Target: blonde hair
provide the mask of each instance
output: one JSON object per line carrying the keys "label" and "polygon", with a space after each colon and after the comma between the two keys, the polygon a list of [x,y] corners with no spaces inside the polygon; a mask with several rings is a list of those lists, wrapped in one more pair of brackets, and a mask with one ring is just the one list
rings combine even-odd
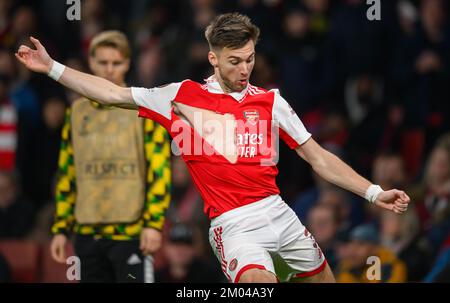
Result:
{"label": "blonde hair", "polygon": [[128,39],[127,38],[124,33],[116,30],[105,31],[101,32],[94,37],[91,42],[89,48],[89,56],[95,56],[95,52],[98,48],[103,47],[110,47],[118,50],[124,57],[124,58],[129,59],[131,55],[131,51]]}
{"label": "blonde hair", "polygon": [[428,183],[430,180],[430,169],[432,154],[435,150],[442,150],[446,152],[449,159],[450,161],[450,133],[447,133],[439,137],[432,150],[426,161],[425,170],[425,183]]}

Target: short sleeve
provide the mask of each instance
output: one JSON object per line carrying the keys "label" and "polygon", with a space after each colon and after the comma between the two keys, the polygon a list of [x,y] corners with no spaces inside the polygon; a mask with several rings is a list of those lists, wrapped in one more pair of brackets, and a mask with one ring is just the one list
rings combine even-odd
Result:
{"label": "short sleeve", "polygon": [[278,90],[272,90],[274,93],[273,118],[279,126],[280,130],[280,137],[289,147],[293,149],[301,145],[307,141],[312,135],[308,132],[298,116],[292,108],[284,98],[280,95]]}
{"label": "short sleeve", "polygon": [[156,121],[161,123],[161,120],[171,120],[171,101],[175,98],[182,83],[173,83],[162,87],[148,88],[131,87],[132,96],[134,101],[139,107],[139,116],[145,117]]}

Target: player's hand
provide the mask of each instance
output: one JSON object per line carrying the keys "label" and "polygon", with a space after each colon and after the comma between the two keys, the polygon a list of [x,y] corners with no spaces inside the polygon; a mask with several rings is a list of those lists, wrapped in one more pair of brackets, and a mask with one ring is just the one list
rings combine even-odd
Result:
{"label": "player's hand", "polygon": [[59,263],[65,263],[66,261],[66,254],[65,249],[67,241],[67,237],[66,236],[62,234],[58,234],[53,237],[50,247],[51,255],[53,259],[54,260]]}
{"label": "player's hand", "polygon": [[162,243],[162,236],[161,232],[155,229],[151,228],[144,228],[141,233],[140,240],[140,248],[143,254],[143,255],[147,255],[152,254],[158,250],[161,247]]}
{"label": "player's hand", "polygon": [[398,214],[402,214],[407,210],[410,199],[408,195],[404,192],[396,189],[393,189],[388,191],[384,191],[379,194],[375,203],[376,205],[385,209],[390,210]]}
{"label": "player's hand", "polygon": [[30,40],[37,49],[31,49],[30,47],[23,45],[20,46],[18,50],[15,54],[16,58],[29,69],[35,72],[47,74],[50,70],[52,66],[53,61],[41,43],[36,39],[30,36]]}

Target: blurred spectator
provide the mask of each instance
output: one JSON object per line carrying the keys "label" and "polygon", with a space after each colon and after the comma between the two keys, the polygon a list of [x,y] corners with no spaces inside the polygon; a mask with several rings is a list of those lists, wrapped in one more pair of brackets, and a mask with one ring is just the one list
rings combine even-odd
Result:
{"label": "blurred spectator", "polygon": [[12,171],[15,167],[17,143],[18,139],[18,119],[16,110],[14,106],[10,101],[7,94],[10,80],[5,76],[0,74],[0,169]]}
{"label": "blurred spectator", "polygon": [[[329,189],[333,189],[333,185],[322,178],[314,172],[310,173],[312,174],[313,183],[311,187],[301,192],[295,196],[292,200],[291,208],[295,211],[297,215],[302,222],[306,222],[308,213],[311,208],[317,203],[321,194]],[[342,151],[337,146],[330,144],[325,144],[324,147],[326,149],[339,157],[343,156],[342,155]],[[293,166],[292,165],[291,161],[287,165]]]}
{"label": "blurred spectator", "polygon": [[154,42],[143,49],[139,56],[137,66],[137,82],[140,86],[145,87],[152,87],[160,85],[164,82],[164,77],[162,69],[162,56],[159,43]]}
{"label": "blurred spectator", "polygon": [[[338,266],[336,277],[337,282],[344,283],[402,283],[407,281],[407,272],[405,264],[395,256],[393,252],[383,247],[379,244],[378,233],[376,229],[371,225],[361,225],[353,229],[350,235],[349,251],[349,256],[341,261]],[[368,264],[368,258],[372,256],[378,257],[380,266],[380,280],[371,280],[368,276],[368,269],[372,266],[372,262]]]}
{"label": "blurred spectator", "polygon": [[[150,255],[159,249],[162,243],[162,229],[164,225],[165,213],[170,201],[171,174],[170,163],[170,146],[167,133],[161,126],[150,120],[141,121],[133,112],[105,105],[83,97],[77,101],[67,110],[61,136],[61,147],[59,151],[58,172],[56,191],[55,221],[52,227],[53,238],[50,246],[51,254],[54,260],[63,265],[66,261],[66,246],[69,234],[75,234],[74,247],[75,253],[81,260],[81,282],[119,282],[150,283],[154,281],[153,270],[153,259]],[[106,31],[95,36],[89,48],[89,66],[94,75],[110,81],[118,86],[125,86],[125,76],[130,66],[131,51],[127,37],[121,31]],[[52,129],[57,127],[63,110],[60,103],[52,103],[60,114],[47,116],[48,123]]]}
{"label": "blurred spectator", "polygon": [[[345,239],[346,236],[350,228],[363,222],[365,218],[364,207],[364,201],[355,195],[351,195],[344,192],[319,176],[314,172],[312,173],[315,185],[307,190],[302,192],[295,198],[293,200],[291,207],[302,222],[306,222],[308,214],[311,208],[318,204],[324,204],[333,208],[337,213],[337,217],[339,229],[339,236]],[[326,148],[339,156],[339,150],[330,145],[324,148]]]}
{"label": "blurred spectator", "polygon": [[[172,180],[173,187],[172,192],[172,200],[167,213],[168,219],[172,222],[190,222],[202,223],[207,220],[203,212],[203,203],[199,194],[193,183],[188,171],[186,165],[180,156],[172,157],[172,169],[173,173]],[[209,227],[209,224],[205,225]]]}
{"label": "blurred spectator", "polygon": [[[392,188],[404,188],[407,184],[406,172],[404,162],[402,158],[399,154],[386,152],[387,153],[381,153],[377,155],[373,162],[372,169],[372,176],[371,180],[376,184],[380,185],[383,189]],[[371,207],[366,204],[366,207],[370,220],[378,221],[382,212],[382,209],[375,207]]]}
{"label": "blurred spectator", "polygon": [[427,150],[444,131],[449,129],[448,119],[444,119],[450,112],[450,108],[448,100],[448,92],[447,85],[449,81],[448,67],[449,38],[448,31],[447,2],[440,0],[422,0],[420,4],[420,20],[413,35],[399,38],[394,57],[394,79],[399,98],[403,101],[405,108],[405,123],[408,128],[424,128],[427,134],[425,146]]}
{"label": "blurred spectator", "polygon": [[[88,70],[86,66],[82,60],[78,57],[71,57],[66,60],[64,64],[69,67],[83,72],[88,72]],[[67,100],[70,105],[72,104],[78,99],[82,97],[81,95],[73,91],[66,88],[64,88],[64,95],[66,100]]]}
{"label": "blurred spectator", "polygon": [[347,81],[345,94],[346,108],[350,120],[353,125],[358,125],[368,116],[369,112],[379,106],[383,100],[383,84],[380,80],[373,77],[369,74],[363,73],[354,78],[349,78]]}
{"label": "blurred spectator", "polygon": [[200,195],[194,185],[187,169],[186,165],[180,156],[172,157],[172,199],[166,214],[169,224],[173,224],[190,222],[195,225],[198,229],[199,234],[193,233],[199,238],[195,242],[195,247],[196,255],[206,260],[212,259],[215,263],[215,257],[208,243],[209,221],[205,215],[203,209],[203,202]]}
{"label": "blurred spectator", "polygon": [[40,210],[36,214],[35,219],[35,223],[31,232],[28,238],[35,243],[42,245],[46,247],[48,246],[52,239],[51,228],[52,228],[55,210],[55,206],[52,202],[42,206]]}
{"label": "blurred spectator", "polygon": [[23,190],[32,200],[38,208],[51,201],[53,190],[52,186],[58,166],[58,157],[61,140],[61,132],[65,116],[66,104],[60,97],[50,97],[43,102],[42,115],[43,124],[34,130],[29,141],[30,148],[35,147],[40,147],[33,149],[33,157],[28,157],[26,165],[26,169],[22,174],[23,182],[24,186]]}
{"label": "blurred spectator", "polygon": [[405,169],[403,161],[399,154],[391,153],[382,153],[376,157],[373,164],[372,173],[372,179],[374,183],[379,184],[383,188],[403,188],[407,182]]}
{"label": "blurred spectator", "polygon": [[324,254],[331,269],[334,270],[337,264],[337,257],[335,249],[335,245],[337,245],[338,220],[337,215],[334,209],[329,206],[319,204],[311,209],[308,214],[308,219],[307,224],[309,231],[313,234],[315,239],[319,245]]}
{"label": "blurred spectator", "polygon": [[88,55],[89,46],[92,39],[106,27],[105,14],[106,9],[103,0],[86,0],[81,2],[81,13],[84,22],[79,23],[80,25],[81,46],[83,51],[84,55],[87,59]]}
{"label": "blurred spectator", "polygon": [[413,282],[417,282],[421,281],[429,269],[431,265],[432,256],[428,242],[424,238],[420,236],[420,226],[416,212],[411,208],[404,214],[400,216],[391,212],[385,210],[381,213],[380,228],[380,239],[381,245],[389,249],[401,260],[405,263],[408,274],[408,281]]}
{"label": "blurred spectator", "polygon": [[34,210],[32,204],[21,196],[17,178],[12,172],[9,172],[0,170],[0,239],[13,238],[25,238],[31,230],[34,222]]}
{"label": "blurred spectator", "polygon": [[11,271],[10,267],[7,262],[5,258],[0,254],[0,283],[4,283],[11,282]]}
{"label": "blurred spectator", "polygon": [[207,59],[208,57],[209,47],[204,37],[204,30],[215,16],[216,12],[215,13],[214,1],[208,0],[191,0],[193,25],[191,37],[191,42],[187,49],[188,62],[186,71],[189,78],[195,81],[202,81],[211,75],[212,73],[211,65]]}
{"label": "blurred spectator", "polygon": [[12,19],[11,26],[11,30],[10,32],[13,38],[14,44],[12,45],[19,45],[22,41],[27,40],[29,36],[34,34],[37,30],[36,13],[31,7],[27,6],[22,6],[17,8]]}
{"label": "blurred spectator", "polygon": [[330,66],[336,73],[335,78],[336,84],[342,87],[343,82],[349,77],[358,75],[364,72],[368,72],[374,75],[382,75],[385,71],[389,59],[387,50],[391,48],[393,36],[393,32],[392,28],[395,23],[395,5],[394,1],[385,2],[381,7],[381,14],[383,17],[383,22],[368,22],[366,15],[367,7],[366,1],[362,0],[353,0],[349,1],[344,1],[342,5],[337,7],[331,19],[330,25],[331,29],[330,34],[330,39],[327,51]]}
{"label": "blurred spectator", "polygon": [[[14,170],[21,176],[26,175],[27,169],[27,161],[34,158],[29,145],[32,138],[32,133],[38,124],[39,119],[39,103],[36,94],[30,84],[30,77],[31,73],[26,69],[17,66],[11,53],[4,49],[0,49],[0,168]],[[25,178],[21,178],[22,183]],[[25,188],[23,183],[21,188]]]}
{"label": "blurred spectator", "polygon": [[348,139],[344,148],[347,153],[347,157],[356,168],[366,176],[370,175],[371,164],[377,155],[377,152],[386,152],[399,151],[401,146],[402,141],[404,114],[403,108],[394,102],[388,103],[385,94],[385,85],[382,78],[366,73],[362,73],[354,78],[350,78],[347,83],[345,99],[346,105],[346,111],[351,122],[351,128]]}
{"label": "blurred spectator", "polygon": [[398,10],[399,22],[401,33],[405,35],[406,36],[412,36],[415,32],[415,25],[419,17],[418,12],[416,8],[411,2],[412,1],[404,0],[400,0],[402,1],[398,1]]}
{"label": "blurred spectator", "polygon": [[276,73],[274,69],[274,64],[269,56],[261,53],[257,53],[255,59],[254,70],[251,77],[252,77],[251,82],[253,85],[267,89],[271,89],[276,88],[279,86],[276,79]]}
{"label": "blurred spectator", "polygon": [[302,0],[303,3],[308,10],[311,16],[311,23],[310,27],[313,32],[322,34],[328,32],[330,28],[330,22],[329,18],[330,6],[332,5],[330,0]]}
{"label": "blurred spectator", "polygon": [[164,255],[167,261],[166,265],[155,273],[155,282],[170,283],[211,283],[226,282],[225,278],[218,267],[216,266],[216,262],[206,263],[196,256],[193,229],[187,224],[176,224],[171,229],[167,239],[163,248]]}
{"label": "blurred spectator", "polygon": [[9,45],[11,44],[10,40],[10,36],[8,34],[11,25],[10,22],[12,2],[12,0],[0,0],[0,45],[4,46]]}
{"label": "blurred spectator", "polygon": [[431,270],[425,278],[424,281],[429,283],[434,282],[442,283],[443,282],[450,282],[450,234],[446,240],[436,261]]}
{"label": "blurred spectator", "polygon": [[422,224],[422,228],[426,233],[435,251],[440,247],[447,236],[450,232],[450,133],[441,137],[434,147],[427,161],[422,187],[419,189],[420,193],[417,197],[418,202],[417,207],[418,214]]}
{"label": "blurred spectator", "polygon": [[293,200],[291,207],[302,222],[307,222],[307,217],[309,212],[316,204],[320,194],[332,186],[330,183],[323,179],[315,173],[312,173],[314,180],[314,186],[306,190],[299,193]]}
{"label": "blurred spectator", "polygon": [[302,113],[313,109],[318,105],[313,101],[317,100],[322,87],[320,81],[322,76],[321,72],[320,57],[320,48],[323,38],[310,31],[310,22],[309,15],[303,9],[297,8],[288,11],[284,17],[283,22],[283,31],[279,38],[282,39],[283,43],[279,43],[281,52],[279,57],[280,71],[283,92],[286,96],[286,98],[297,112]]}
{"label": "blurred spectator", "polygon": [[11,52],[0,49],[0,73],[1,73],[11,80],[8,89],[8,94],[11,101],[15,106],[21,121],[22,127],[26,122],[27,128],[20,131],[23,132],[33,128],[40,121],[39,116],[40,105],[35,87],[39,85],[29,70],[17,64]]}
{"label": "blurred spectator", "polygon": [[337,232],[340,239],[346,239],[350,230],[351,230],[358,221],[352,219],[352,203],[358,203],[359,205],[363,204],[359,201],[352,202],[349,195],[341,189],[336,187],[331,187],[321,193],[317,202],[318,205],[323,205],[331,208],[334,210],[337,222],[338,228]]}

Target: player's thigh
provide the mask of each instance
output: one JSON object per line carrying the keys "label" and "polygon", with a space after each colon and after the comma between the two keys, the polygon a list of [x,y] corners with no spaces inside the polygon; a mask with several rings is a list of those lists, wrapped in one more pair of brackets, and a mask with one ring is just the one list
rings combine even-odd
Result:
{"label": "player's thigh", "polygon": [[277,277],[274,273],[267,270],[257,268],[253,268],[248,270],[243,273],[242,274],[237,282],[240,283],[275,283],[279,282]]}
{"label": "player's thigh", "polygon": [[301,283],[336,283],[335,278],[328,264],[327,263],[324,269],[324,270],[314,275],[307,277],[300,278],[294,277],[290,280],[290,282]]}
{"label": "player's thigh", "polygon": [[[272,259],[267,250],[263,247],[252,244],[249,244],[242,240],[237,240],[233,239],[232,241],[226,241],[221,245],[218,246],[211,243],[214,252],[220,263],[223,273],[230,282],[236,283],[240,281],[242,276],[251,278],[252,280],[254,275],[261,276],[260,272],[254,269],[270,272],[272,276],[275,276],[275,272]],[[250,277],[248,272],[257,274],[251,274]]]}
{"label": "player's thigh", "polygon": [[279,254],[286,264],[291,268],[293,276],[298,277],[308,277],[316,275],[325,270],[327,263],[325,257],[316,241],[306,228],[299,224],[302,232],[298,233],[294,239],[284,244],[279,250]]}
{"label": "player's thigh", "polygon": [[274,274],[275,273],[272,259],[269,253],[276,250],[278,242],[277,235],[270,227],[270,223],[267,217],[263,215],[259,216],[253,214],[249,216],[233,218],[219,226],[212,226],[210,229],[210,243],[213,250],[220,263],[223,272],[228,280],[235,283],[239,281],[242,275],[246,272],[252,269],[258,269],[267,271]]}

